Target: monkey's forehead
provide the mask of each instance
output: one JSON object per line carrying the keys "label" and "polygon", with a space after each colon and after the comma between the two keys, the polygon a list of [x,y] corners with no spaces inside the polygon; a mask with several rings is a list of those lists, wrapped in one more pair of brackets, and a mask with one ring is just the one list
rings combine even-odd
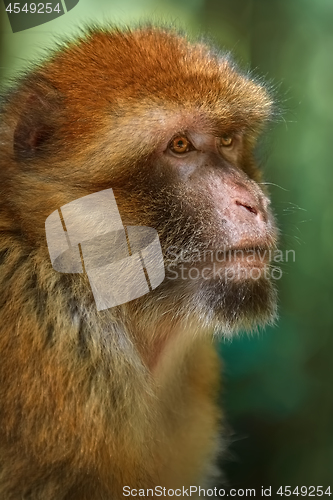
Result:
{"label": "monkey's forehead", "polygon": [[174,32],[156,28],[146,28],[133,31],[128,30],[92,31],[82,38],[70,44],[55,54],[53,58],[41,68],[41,74],[75,106],[80,107],[83,112],[85,108],[91,108],[91,102],[97,108],[106,110],[120,102],[137,103],[150,98],[159,104],[164,103],[185,108],[194,106],[210,114],[214,113],[221,118],[241,114],[242,121],[262,121],[270,115],[272,102],[265,88],[237,70],[228,57],[220,54],[204,43],[191,43],[185,38]]}

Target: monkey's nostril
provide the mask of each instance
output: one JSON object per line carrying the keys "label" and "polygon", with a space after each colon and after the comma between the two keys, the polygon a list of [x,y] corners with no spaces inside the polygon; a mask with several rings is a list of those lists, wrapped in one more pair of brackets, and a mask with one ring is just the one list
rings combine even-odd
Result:
{"label": "monkey's nostril", "polygon": [[236,205],[244,207],[247,210],[255,215],[259,214],[258,213],[258,210],[254,207],[245,203],[241,202],[237,200],[236,201]]}

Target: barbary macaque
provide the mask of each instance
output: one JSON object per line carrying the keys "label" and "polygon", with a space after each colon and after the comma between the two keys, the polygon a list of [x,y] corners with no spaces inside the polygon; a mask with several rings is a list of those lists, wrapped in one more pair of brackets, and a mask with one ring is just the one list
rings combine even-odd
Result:
{"label": "barbary macaque", "polygon": [[[257,138],[272,114],[272,98],[265,87],[237,69],[231,59],[203,42],[193,42],[171,29],[148,26],[131,30],[96,28],[57,49],[50,57],[19,78],[16,86],[4,94],[1,105],[0,176],[0,498],[4,500],[118,500],[132,488],[158,497],[155,488],[177,489],[218,484],[217,458],[223,443],[223,417],[218,403],[220,367],[214,338],[272,322],[276,314],[276,293],[269,274],[269,251],[276,247],[277,231],[254,157]],[[111,189],[124,227],[141,226],[153,228],[158,234],[165,266],[165,277],[162,283],[139,298],[98,311],[87,272],[60,272],[52,267],[44,223],[51,214],[77,199]],[[94,227],[94,209],[90,221]]]}

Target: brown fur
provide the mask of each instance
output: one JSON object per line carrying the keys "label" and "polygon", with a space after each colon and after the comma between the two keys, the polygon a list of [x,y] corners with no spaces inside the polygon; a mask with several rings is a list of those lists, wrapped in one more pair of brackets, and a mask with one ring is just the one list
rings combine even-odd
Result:
{"label": "brown fur", "polygon": [[[181,286],[170,294],[168,288],[106,311],[97,312],[86,276],[61,274],[52,269],[45,240],[45,220],[52,211],[73,200],[102,189],[112,187],[125,225],[145,225],[158,228],[163,248],[177,241],[192,248],[198,231],[186,242],[181,217],[170,201],[173,195],[151,167],[157,145],[179,131],[192,127],[200,127],[217,135],[224,130],[247,130],[241,161],[243,171],[254,180],[260,179],[251,153],[259,131],[271,112],[271,100],[263,87],[237,71],[231,62],[202,43],[192,44],[185,38],[163,29],[147,28],[133,31],[95,30],[62,48],[23,78],[4,100],[1,118],[0,165],[0,499],[82,500],[123,498],[122,487],[146,488],[158,485],[174,488],[205,484],[215,466],[221,422],[217,399],[219,388],[219,363],[212,340],[213,331],[225,324],[210,317]],[[254,311],[249,322],[249,326],[262,318]],[[184,190],[184,202],[192,203],[189,192]]]}

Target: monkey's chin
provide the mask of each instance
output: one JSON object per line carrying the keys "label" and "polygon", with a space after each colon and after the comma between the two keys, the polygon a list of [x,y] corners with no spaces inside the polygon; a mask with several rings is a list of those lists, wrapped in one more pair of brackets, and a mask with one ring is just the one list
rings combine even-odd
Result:
{"label": "monkey's chin", "polygon": [[[268,324],[273,324],[277,317],[277,294],[270,275],[269,266],[256,263],[255,265],[234,263],[226,266],[219,265],[202,268],[192,266],[186,267],[180,265],[177,270],[177,278],[172,282],[172,274],[166,273],[165,290],[172,294],[175,301],[175,307],[181,315],[190,318],[196,317],[199,323],[205,329],[209,328],[222,335],[229,336],[241,330],[253,331]],[[174,269],[169,271],[175,273]]]}
{"label": "monkey's chin", "polygon": [[196,304],[196,310],[201,319],[207,326],[210,325],[214,328],[214,331],[226,336],[234,334],[241,330],[252,331],[269,324],[273,324],[277,317],[277,293],[270,279],[264,276],[254,278],[246,276],[245,270],[242,270],[243,275],[237,275],[235,278],[223,280],[216,278],[200,283],[197,292],[193,298]]}

